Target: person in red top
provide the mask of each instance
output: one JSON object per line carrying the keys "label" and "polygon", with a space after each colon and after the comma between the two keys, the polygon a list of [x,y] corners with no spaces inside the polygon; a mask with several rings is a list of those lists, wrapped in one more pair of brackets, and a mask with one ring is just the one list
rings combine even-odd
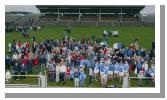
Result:
{"label": "person in red top", "polygon": [[84,56],[82,55],[80,55],[80,60],[84,60]]}
{"label": "person in red top", "polygon": [[26,42],[26,49],[29,49],[29,44],[30,43]]}
{"label": "person in red top", "polygon": [[28,60],[30,56],[28,51],[25,51],[25,55],[27,58]]}
{"label": "person in red top", "polygon": [[23,61],[22,59],[22,64],[27,65],[28,61],[27,55],[26,57],[25,55]]}
{"label": "person in red top", "polygon": [[66,79],[69,79],[70,75],[70,70],[71,70],[69,66],[68,66],[66,70]]}
{"label": "person in red top", "polygon": [[34,65],[38,65],[39,64],[39,60],[38,55],[35,55],[34,59],[33,63],[34,61]]}
{"label": "person in red top", "polygon": [[19,40],[17,44],[19,48],[21,48],[21,44]]}
{"label": "person in red top", "polygon": [[104,50],[104,56],[107,52],[107,49],[105,47]]}
{"label": "person in red top", "polygon": [[129,71],[131,75],[132,73],[134,69],[134,68],[133,64],[130,64],[130,66]]}

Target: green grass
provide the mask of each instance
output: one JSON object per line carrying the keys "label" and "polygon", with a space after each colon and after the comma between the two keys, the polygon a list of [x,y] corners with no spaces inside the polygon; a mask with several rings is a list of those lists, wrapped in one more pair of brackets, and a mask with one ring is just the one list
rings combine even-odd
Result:
{"label": "green grass", "polygon": [[[109,45],[111,46],[116,42],[120,42],[127,46],[134,41],[134,38],[138,38],[140,46],[140,47],[144,47],[148,49],[152,48],[151,47],[151,44],[152,42],[155,38],[155,28],[153,27],[119,27],[117,28],[116,28],[120,33],[121,34],[117,37],[119,38],[110,37],[109,40]],[[8,53],[8,43],[11,42],[13,41],[11,40],[21,40],[19,41],[24,42],[28,41],[31,42],[32,38],[32,36],[35,36],[37,42],[41,42],[42,40],[49,39],[62,39],[64,35],[64,28],[62,27],[57,27],[49,26],[51,27],[46,27],[40,31],[31,31],[30,34],[30,38],[23,38],[20,32],[6,33],[5,36],[5,50],[7,55]],[[89,38],[91,39],[93,35],[97,37],[102,36],[103,30],[114,30],[116,29],[115,28],[107,26],[103,27],[87,26],[89,27],[83,26],[85,27],[77,26],[71,28],[72,32],[70,35],[70,36],[75,38],[76,39]]]}
{"label": "green grass", "polygon": [[[84,38],[86,39],[89,38],[91,39],[93,35],[97,37],[102,36],[103,30],[118,30],[120,34],[118,37],[119,38],[110,37],[109,40],[109,45],[111,46],[116,42],[120,42],[127,46],[134,41],[134,38],[138,38],[140,47],[143,47],[149,50],[151,49],[151,44],[152,42],[155,38],[155,27],[119,27],[115,28],[107,26],[103,27],[89,26],[75,26],[71,27],[71,32],[70,36],[76,39],[80,40]],[[49,27],[45,27],[45,28],[39,31],[31,31],[30,34],[30,38],[23,38],[21,34],[21,33],[16,32],[10,33],[6,33],[5,36],[5,54],[8,54],[8,43],[13,41],[14,40],[18,40],[22,42],[27,42],[25,41],[31,42],[32,40],[32,36],[35,36],[37,42],[41,42],[42,40],[49,39],[62,39],[64,35],[64,27],[60,27],[50,26]],[[29,78],[25,80],[13,80],[10,82],[16,84],[25,83],[37,84],[36,79],[31,79]],[[119,86],[120,88],[122,87],[122,83],[119,83],[118,80],[113,80],[115,81],[109,81],[107,85],[116,84],[118,88]],[[48,86],[64,87],[63,83],[57,84],[59,83],[53,82],[48,82]],[[96,81],[93,81],[92,84],[93,87],[101,87],[100,82]],[[74,85],[75,84],[71,81],[67,81],[65,85],[65,86],[69,87],[73,87]],[[131,86],[133,87],[137,87],[137,80],[132,80],[131,82]],[[153,85],[149,83],[144,81],[143,84],[144,84],[143,87],[148,86],[154,87]],[[90,87],[90,85],[88,83],[88,78],[86,78],[85,85],[86,87]],[[35,70],[34,69],[33,74],[37,74],[39,70]]]}

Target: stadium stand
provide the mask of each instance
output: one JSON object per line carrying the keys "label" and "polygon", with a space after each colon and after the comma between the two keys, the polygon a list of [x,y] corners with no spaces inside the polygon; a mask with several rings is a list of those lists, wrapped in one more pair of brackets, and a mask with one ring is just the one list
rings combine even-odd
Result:
{"label": "stadium stand", "polygon": [[42,6],[40,5],[35,6],[39,9],[42,15],[40,21],[41,24],[44,25],[50,24],[53,25],[53,24],[58,25],[63,25],[67,24],[74,25],[95,25],[100,26],[98,25],[105,26],[109,25],[114,26],[121,26],[119,25],[125,26],[128,24],[131,26],[141,26],[142,24],[142,23],[139,18],[140,12],[144,7],[145,6],[52,6],[44,5]]}
{"label": "stadium stand", "polygon": [[6,20],[5,21],[6,25],[8,25],[8,23],[13,23],[13,25],[20,26],[22,26],[26,24],[27,25],[29,25],[36,24],[38,19],[36,15],[35,15],[31,12],[7,12],[5,15]]}

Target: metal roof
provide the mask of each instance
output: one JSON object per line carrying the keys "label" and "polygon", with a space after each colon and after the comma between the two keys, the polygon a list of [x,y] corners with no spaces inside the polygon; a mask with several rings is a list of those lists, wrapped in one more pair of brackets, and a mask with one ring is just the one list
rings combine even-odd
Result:
{"label": "metal roof", "polygon": [[133,14],[138,13],[146,6],[142,5],[139,6],[137,5],[130,6],[132,5],[127,6],[129,5],[37,5],[35,6],[39,9],[41,13],[52,12],[57,13],[59,11],[61,13],[72,13],[79,12],[79,8],[80,9],[80,13],[100,13],[98,12],[105,13],[121,13],[119,12],[126,13],[133,13]]}

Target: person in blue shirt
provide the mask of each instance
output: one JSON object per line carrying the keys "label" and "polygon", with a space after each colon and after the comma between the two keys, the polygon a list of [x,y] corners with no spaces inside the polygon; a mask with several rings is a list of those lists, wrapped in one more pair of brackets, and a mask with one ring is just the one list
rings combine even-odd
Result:
{"label": "person in blue shirt", "polygon": [[137,56],[142,56],[142,50],[138,49],[136,52]]}
{"label": "person in blue shirt", "polygon": [[150,69],[149,72],[149,73],[152,78],[152,83],[154,86],[155,82],[155,64],[152,64]]}
{"label": "person in blue shirt", "polygon": [[129,65],[127,61],[125,61],[123,71],[124,69],[124,73],[127,72],[129,72]]}
{"label": "person in blue shirt", "polygon": [[100,65],[98,61],[96,61],[94,68],[94,78],[97,82],[99,75],[99,71]]}
{"label": "person in blue shirt", "polygon": [[132,56],[132,51],[133,50],[129,49],[127,51],[127,56]]}
{"label": "person in blue shirt", "polygon": [[91,61],[87,59],[85,60],[86,70],[87,74],[89,70],[89,69],[91,66]]}
{"label": "person in blue shirt", "polygon": [[142,63],[139,61],[138,61],[136,66],[137,68],[137,75],[142,69]]}
{"label": "person in blue shirt", "polygon": [[122,62],[119,64],[118,72],[119,70],[119,81],[121,82],[123,78],[124,75],[123,70],[124,66]]}
{"label": "person in blue shirt", "polygon": [[114,66],[114,78],[118,78],[118,77],[119,71],[118,73],[119,63],[117,61]]}
{"label": "person in blue shirt", "polygon": [[73,82],[74,78],[74,68],[71,68],[70,73],[70,80],[72,80]]}
{"label": "person in blue shirt", "polygon": [[114,66],[111,61],[110,64],[108,66],[109,69],[108,70],[109,80],[113,80],[114,68]]}
{"label": "person in blue shirt", "polygon": [[100,69],[100,79],[105,72],[105,69],[104,68],[105,64],[103,64],[105,63],[101,64]]}
{"label": "person in blue shirt", "polygon": [[85,64],[86,60],[81,60],[80,63],[80,65],[85,66]]}
{"label": "person in blue shirt", "polygon": [[79,79],[80,87],[84,87],[85,84],[84,83],[86,78],[86,74],[85,74],[83,69],[82,68],[80,72]]}
{"label": "person in blue shirt", "polygon": [[127,57],[128,55],[128,50],[125,49],[124,52],[124,57]]}
{"label": "person in blue shirt", "polygon": [[[23,63],[20,67],[20,69],[21,75],[25,75],[25,74],[27,70],[26,71],[26,67]],[[20,79],[22,80],[23,79],[24,81],[25,77],[26,76],[21,76]]]}

